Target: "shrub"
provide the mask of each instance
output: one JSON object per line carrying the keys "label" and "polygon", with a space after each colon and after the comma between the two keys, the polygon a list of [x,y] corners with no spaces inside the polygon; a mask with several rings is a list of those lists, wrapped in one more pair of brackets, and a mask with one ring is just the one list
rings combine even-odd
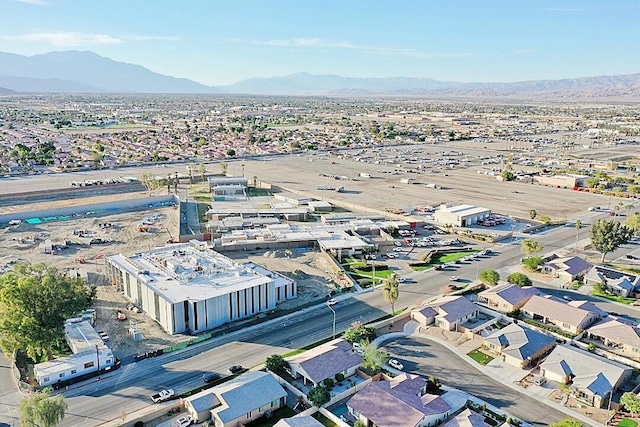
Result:
{"label": "shrub", "polygon": [[341,383],[345,378],[344,374],[340,373],[337,373],[335,376],[335,378],[336,382]]}
{"label": "shrub", "polygon": [[526,286],[530,286],[532,285],[532,281],[529,277],[524,274],[519,272],[516,272],[511,274],[507,277],[507,281],[510,283],[515,284],[521,287]]}
{"label": "shrub", "polygon": [[323,382],[324,385],[327,389],[331,389],[334,385],[335,384],[334,379],[330,378],[326,378]]}

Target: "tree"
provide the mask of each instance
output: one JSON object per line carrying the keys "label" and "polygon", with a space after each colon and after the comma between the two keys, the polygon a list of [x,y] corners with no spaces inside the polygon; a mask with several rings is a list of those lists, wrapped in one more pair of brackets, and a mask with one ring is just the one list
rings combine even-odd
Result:
{"label": "tree", "polygon": [[576,240],[574,248],[574,252],[575,250],[577,253],[577,249],[578,243],[580,230],[582,225],[580,220],[576,220],[575,224],[576,232]]}
{"label": "tree", "polygon": [[19,405],[20,419],[22,426],[27,427],[57,427],[64,418],[68,406],[61,394],[52,398],[49,391],[34,393],[21,401]]}
{"label": "tree", "polygon": [[266,368],[270,371],[275,372],[280,371],[284,368],[285,362],[282,356],[278,354],[274,354],[266,358],[265,364]]}
{"label": "tree", "polygon": [[201,162],[198,166],[198,170],[201,175],[203,183],[205,181],[205,177],[207,170],[206,165],[202,163]]}
{"label": "tree", "polygon": [[360,322],[354,322],[351,327],[346,329],[344,335],[344,339],[349,342],[354,343],[354,342],[359,343],[365,339],[370,341],[376,338],[375,328],[362,325]]}
{"label": "tree", "polygon": [[317,407],[320,407],[331,400],[330,392],[321,384],[319,384],[313,388],[308,392],[307,397],[312,404]]}
{"label": "tree", "polygon": [[431,394],[437,393],[441,391],[441,384],[440,380],[436,377],[432,375],[428,377],[427,381],[426,388],[427,393],[433,393]]}
{"label": "tree", "polygon": [[524,259],[523,258],[522,263],[523,265],[526,270],[534,272],[538,270],[539,266],[543,264],[542,258],[538,257],[528,257]]}
{"label": "tree", "polygon": [[229,149],[226,151],[226,155],[229,157],[232,157],[236,155],[236,151],[233,149]]}
{"label": "tree", "polygon": [[531,219],[535,219],[535,218],[537,215],[537,211],[534,209],[530,209],[529,211],[529,215]]}
{"label": "tree", "polygon": [[359,419],[355,421],[354,426],[355,427],[367,427],[365,423],[361,420]]}
{"label": "tree", "polygon": [[386,278],[384,282],[383,293],[385,300],[391,304],[392,311],[391,314],[394,315],[395,313],[395,302],[397,301],[399,294],[399,283],[396,275],[394,274]]}
{"label": "tree", "polygon": [[387,355],[385,350],[375,348],[369,341],[365,340],[361,342],[363,355],[363,359],[362,366],[367,369],[375,373],[379,371],[386,361]]}
{"label": "tree", "polygon": [[581,422],[576,420],[572,418],[565,418],[559,422],[550,424],[550,427],[580,427],[582,426]]}
{"label": "tree", "polygon": [[224,176],[225,174],[226,176],[228,169],[228,164],[225,162],[221,162],[220,165],[221,170]]}
{"label": "tree", "polygon": [[506,169],[502,171],[501,176],[503,181],[512,181],[516,178],[515,177],[514,173]]}
{"label": "tree", "polygon": [[494,270],[483,270],[479,275],[480,280],[485,284],[493,286],[497,284],[500,278],[500,277],[499,273]]}
{"label": "tree", "polygon": [[627,218],[625,221],[624,225],[631,230],[636,233],[640,232],[640,213],[635,213],[635,214],[631,216],[627,216]]}
{"label": "tree", "polygon": [[83,279],[74,279],[62,274],[54,267],[49,267],[44,264],[34,264],[24,263],[16,265],[13,272],[8,272],[0,276],[0,346],[5,354],[12,354],[16,350],[25,350],[28,356],[35,360],[42,356],[51,358],[53,350],[64,343],[64,321],[90,306],[96,294],[96,289],[85,286]]}
{"label": "tree", "polygon": [[607,288],[603,282],[598,282],[594,284],[593,287],[594,292],[601,294],[605,294],[607,292]]}
{"label": "tree", "polygon": [[518,272],[515,272],[510,274],[507,278],[507,282],[514,284],[515,284],[521,287],[526,286],[531,286],[532,284],[532,280],[526,275],[522,273]]}
{"label": "tree", "polygon": [[635,393],[631,392],[626,392],[621,396],[620,401],[621,405],[626,409],[633,415],[640,413],[640,398]]}
{"label": "tree", "polygon": [[539,218],[540,221],[546,224],[552,223],[551,222],[551,218],[547,215],[541,215]]}
{"label": "tree", "polygon": [[590,235],[593,247],[602,254],[601,262],[604,262],[606,254],[614,251],[619,247],[628,241],[631,236],[631,230],[619,222],[602,219],[595,222],[590,229]]}
{"label": "tree", "polygon": [[539,253],[543,251],[543,246],[538,242],[532,239],[524,239],[521,243],[521,250],[529,256],[534,255]]}

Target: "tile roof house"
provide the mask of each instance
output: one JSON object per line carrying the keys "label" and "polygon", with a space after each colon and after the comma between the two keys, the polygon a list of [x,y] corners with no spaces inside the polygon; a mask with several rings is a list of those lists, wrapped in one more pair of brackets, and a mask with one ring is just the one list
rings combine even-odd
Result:
{"label": "tile roof house", "polygon": [[303,416],[297,416],[290,418],[284,418],[275,423],[273,427],[323,427],[322,423],[309,415]]}
{"label": "tile roof house", "polygon": [[626,380],[632,375],[632,368],[623,365],[600,357],[588,352],[569,345],[557,346],[540,366],[540,374],[550,380],[570,385],[573,393],[578,399],[596,407],[603,407],[609,400],[610,395]]}
{"label": "tile roof house", "polygon": [[640,288],[640,276],[633,275],[625,272],[602,266],[595,266],[585,275],[584,280],[585,284],[590,284],[603,283],[610,292],[622,296],[628,296]]}
{"label": "tile roof house", "polygon": [[579,257],[576,256],[572,257],[566,257],[553,259],[544,264],[542,268],[543,272],[553,273],[555,277],[562,278],[569,282],[583,277],[593,266],[593,264]]}
{"label": "tile roof house", "polygon": [[213,419],[217,427],[239,427],[262,416],[267,412],[275,410],[285,405],[287,393],[273,376],[269,372],[255,371],[249,371],[227,382],[185,398],[185,407],[196,423],[202,422],[209,419]]}
{"label": "tile roof house", "polygon": [[441,427],[490,427],[490,424],[486,423],[484,416],[467,408],[463,411],[450,420],[441,425]]}
{"label": "tile roof house", "polygon": [[358,353],[354,351],[350,343],[341,338],[329,342],[297,355],[290,357],[286,359],[289,365],[289,370],[294,378],[302,377],[304,384],[310,383],[315,386],[328,378],[332,378],[338,373],[342,373],[346,378],[355,374],[356,369],[360,366],[363,360],[362,356]]}
{"label": "tile roof house", "polygon": [[478,307],[464,296],[446,296],[426,305],[420,309],[412,311],[411,315],[412,319],[417,321],[424,326],[434,324],[439,327],[448,330],[457,330],[459,326],[469,320],[476,318],[479,312]]}
{"label": "tile roof house", "polygon": [[606,345],[622,349],[626,357],[636,359],[640,359],[640,327],[636,324],[623,318],[615,316],[609,316],[587,329],[587,338],[600,341]]}
{"label": "tile roof house", "polygon": [[560,329],[573,334],[578,334],[590,325],[599,319],[603,314],[601,310],[592,304],[586,301],[573,301],[569,304],[559,299],[549,296],[533,296],[521,309],[522,315],[544,323],[549,323],[554,325]]}
{"label": "tile roof house", "polygon": [[378,427],[405,427],[428,426],[445,419],[452,413],[464,406],[464,399],[457,402],[453,398],[449,404],[446,397],[448,393],[439,396],[426,393],[427,380],[417,375],[405,373],[391,379],[372,382],[368,384],[347,401],[347,408],[353,416],[368,425],[372,424]]}
{"label": "tile roof house", "polygon": [[489,349],[499,354],[505,362],[522,369],[536,364],[537,361],[545,356],[552,350],[555,345],[555,338],[549,335],[534,330],[518,324],[512,323],[484,338],[483,344]]}
{"label": "tile roof house", "polygon": [[503,283],[483,291],[478,294],[479,303],[484,303],[494,310],[507,313],[522,307],[532,296],[541,294],[539,290],[533,287],[521,287],[517,285],[509,283]]}

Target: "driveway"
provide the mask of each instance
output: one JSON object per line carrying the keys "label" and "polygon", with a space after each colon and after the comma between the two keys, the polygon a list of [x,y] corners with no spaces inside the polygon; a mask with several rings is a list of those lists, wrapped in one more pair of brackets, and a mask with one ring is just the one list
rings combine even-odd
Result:
{"label": "driveway", "polygon": [[0,354],[0,426],[4,425],[4,423],[8,426],[18,425],[19,419],[19,412],[17,407],[22,399],[22,394],[18,391],[15,380],[11,371],[11,364],[1,351]]}
{"label": "driveway", "polygon": [[394,339],[384,346],[389,352],[391,357],[397,358],[405,367],[405,371],[417,373],[424,376],[435,376],[444,384],[467,392],[511,414],[536,426],[546,426],[566,418],[565,414],[550,407],[545,404],[518,392],[484,375],[444,346],[429,340],[416,337]]}

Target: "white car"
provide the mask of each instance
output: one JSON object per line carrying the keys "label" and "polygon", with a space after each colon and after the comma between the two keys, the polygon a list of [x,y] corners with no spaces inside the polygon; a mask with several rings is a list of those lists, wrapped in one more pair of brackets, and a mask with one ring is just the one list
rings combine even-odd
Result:
{"label": "white car", "polygon": [[172,423],[172,427],[186,427],[192,424],[193,419],[191,415],[184,415],[186,416],[182,416],[176,420]]}
{"label": "white car", "polygon": [[328,300],[326,303],[327,305],[332,306],[338,303],[338,301],[337,300],[332,298],[333,299]]}
{"label": "white car", "polygon": [[457,276],[451,276],[450,279],[452,281],[458,281],[459,279],[459,277]]}
{"label": "white car", "polygon": [[403,364],[397,360],[395,359],[391,359],[388,361],[388,365],[398,370],[403,370],[404,368]]}
{"label": "white car", "polygon": [[402,245],[402,243],[397,241],[394,241],[394,245],[398,247],[401,247]]}

